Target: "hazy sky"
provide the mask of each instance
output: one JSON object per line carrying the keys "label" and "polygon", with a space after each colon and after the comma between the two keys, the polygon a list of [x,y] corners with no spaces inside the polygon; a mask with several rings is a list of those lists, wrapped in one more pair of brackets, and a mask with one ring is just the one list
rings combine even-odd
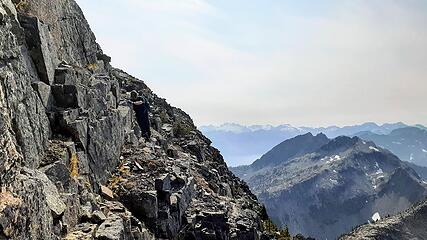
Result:
{"label": "hazy sky", "polygon": [[372,121],[380,123],[402,121],[411,124],[418,123],[427,124],[427,1],[423,0],[253,0],[78,0],[104,51],[113,58],[112,64],[144,80],[159,95],[189,113],[198,125],[234,122],[245,124],[274,124],[289,123],[295,125],[341,125]]}

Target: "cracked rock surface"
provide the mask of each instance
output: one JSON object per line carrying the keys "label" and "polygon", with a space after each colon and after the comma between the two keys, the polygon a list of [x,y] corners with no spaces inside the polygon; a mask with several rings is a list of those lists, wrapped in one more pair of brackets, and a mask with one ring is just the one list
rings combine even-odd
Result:
{"label": "cracked rock surface", "polygon": [[[0,239],[237,239],[271,239],[262,229],[262,221],[268,218],[263,207],[245,184],[230,172],[218,150],[212,147],[210,141],[199,132],[188,115],[180,109],[173,107],[150,90],[144,82],[110,66],[110,58],[103,53],[80,9],[74,0],[0,0],[0,195]],[[134,118],[134,114],[127,101],[132,90],[141,91],[147,99],[152,110],[150,114],[152,137],[150,141],[144,140]]]}

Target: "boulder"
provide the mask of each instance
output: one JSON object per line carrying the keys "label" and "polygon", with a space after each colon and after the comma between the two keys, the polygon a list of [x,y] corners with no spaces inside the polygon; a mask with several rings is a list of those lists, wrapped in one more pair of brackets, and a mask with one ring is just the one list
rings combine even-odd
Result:
{"label": "boulder", "polygon": [[37,174],[39,179],[42,181],[43,185],[43,192],[45,196],[48,207],[49,207],[53,214],[54,218],[59,217],[63,214],[66,208],[65,204],[61,199],[57,189],[47,177],[43,174]]}
{"label": "boulder", "polygon": [[111,213],[110,213],[106,219],[99,227],[96,231],[95,236],[97,239],[102,240],[124,240],[125,238],[125,231],[123,219],[119,216],[115,214]]}
{"label": "boulder", "polygon": [[41,169],[53,183],[54,183],[61,186],[62,190],[66,190],[67,192],[71,192],[76,190],[77,188],[76,184],[72,179],[70,175],[70,171],[69,166],[65,165],[65,163],[61,162],[56,162],[54,163],[46,166]]}
{"label": "boulder", "polygon": [[54,83],[57,84],[64,85],[75,85],[79,83],[79,77],[77,71],[74,70],[73,67],[65,63],[61,63],[55,70],[55,79]]}
{"label": "boulder", "polygon": [[65,193],[60,195],[66,205],[66,208],[63,215],[62,220],[64,227],[64,231],[68,232],[72,229],[79,223],[79,219],[76,217],[81,215],[81,208],[79,196],[77,193]]}
{"label": "boulder", "polygon": [[90,173],[89,163],[87,157],[86,153],[84,151],[80,151],[76,153],[79,160],[79,171],[80,175],[89,175]]}
{"label": "boulder", "polygon": [[87,151],[89,162],[89,167],[91,170],[91,177],[94,182],[105,182],[111,173],[120,162],[120,154],[122,147],[125,142],[125,132],[123,127],[123,119],[121,119],[117,110],[112,110],[111,115],[95,120],[89,122],[88,131],[88,136],[90,136],[88,143]]}
{"label": "boulder", "polygon": [[139,219],[144,221],[149,222],[153,225],[155,225],[155,220],[158,216],[158,204],[157,191],[142,191],[138,189],[134,189],[121,195],[120,201],[124,203],[126,207],[130,209],[135,215]]}
{"label": "boulder", "polygon": [[111,189],[103,185],[100,186],[100,191],[102,195],[106,198],[110,200],[114,199],[114,195]]}
{"label": "boulder", "polygon": [[97,225],[96,224],[86,223],[82,223],[78,225],[70,232],[64,237],[64,240],[93,240],[93,236],[95,235],[95,231],[97,227]]}
{"label": "boulder", "polygon": [[130,134],[132,130],[132,113],[131,109],[127,106],[120,106],[116,109],[118,109],[120,117],[122,120],[123,124],[122,126],[127,134]]}
{"label": "boulder", "polygon": [[92,213],[91,219],[93,223],[99,224],[105,221],[106,219],[106,217],[104,213],[98,210],[97,210]]}
{"label": "boulder", "polygon": [[58,107],[67,108],[77,108],[83,105],[82,97],[83,93],[79,92],[79,89],[81,92],[81,88],[76,86],[77,85],[67,85],[55,84],[53,85],[52,86],[52,91],[56,104]]}
{"label": "boulder", "polygon": [[51,87],[47,84],[43,82],[39,81],[32,84],[33,87],[35,91],[37,91],[39,97],[43,105],[47,110],[51,110],[51,109],[54,104],[54,99],[51,91]]}
{"label": "boulder", "polygon": [[21,15],[19,15],[19,20],[22,26],[25,30],[25,35],[27,44],[33,60],[36,66],[38,74],[41,80],[42,81],[47,84],[50,85],[54,83],[55,73],[55,69],[59,63],[58,58],[56,53],[57,51],[55,46],[52,41],[51,36],[48,25],[41,22],[36,17]]}
{"label": "boulder", "polygon": [[170,174],[166,174],[156,179],[155,180],[155,189],[158,191],[170,191],[171,189],[171,181]]}

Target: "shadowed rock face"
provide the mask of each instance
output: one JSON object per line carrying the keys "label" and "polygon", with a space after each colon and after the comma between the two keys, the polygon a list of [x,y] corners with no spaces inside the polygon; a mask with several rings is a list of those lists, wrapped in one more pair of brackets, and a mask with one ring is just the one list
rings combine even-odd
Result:
{"label": "shadowed rock face", "polygon": [[[314,141],[308,139],[304,149],[308,149],[306,153],[300,153],[294,157],[290,157],[273,167],[268,167],[253,171],[250,166],[246,166],[247,172],[241,168],[235,173],[248,183],[251,189],[265,205],[269,214],[275,222],[281,225],[287,225],[292,233],[299,233],[321,239],[333,239],[359,225],[367,222],[376,211],[382,216],[394,214],[404,210],[421,199],[426,195],[426,186],[414,171],[388,151],[380,148],[371,142],[366,142],[358,138],[338,137],[328,142],[312,152],[309,145],[313,145]],[[292,146],[292,140],[288,140],[286,146]],[[296,146],[304,144],[300,142]]]}
{"label": "shadowed rock face", "polygon": [[[171,106],[163,99],[154,94],[142,81],[110,66],[110,58],[102,53],[78,5],[72,0],[32,0],[22,1],[0,0],[0,185],[0,239],[150,239],[159,238],[178,239],[269,239],[263,232],[261,224],[267,217],[264,210],[246,185],[230,172],[218,151],[210,146],[211,142],[196,129],[191,119],[185,112]],[[140,135],[133,113],[127,102],[128,93],[133,90],[142,91],[150,105],[153,137],[149,143],[139,139]]]}

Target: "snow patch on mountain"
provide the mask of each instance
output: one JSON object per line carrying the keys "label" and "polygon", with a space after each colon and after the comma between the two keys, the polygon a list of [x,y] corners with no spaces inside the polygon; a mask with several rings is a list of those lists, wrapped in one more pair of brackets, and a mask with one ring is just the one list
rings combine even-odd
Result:
{"label": "snow patch on mountain", "polygon": [[379,149],[372,146],[369,146],[369,150],[370,149],[374,151],[379,152],[381,151]]}
{"label": "snow patch on mountain", "polygon": [[[329,163],[327,164],[335,162],[342,160],[340,156],[338,155],[336,155],[332,157],[329,157],[329,160],[325,163]],[[326,160],[328,157],[324,157],[326,158],[322,158]]]}
{"label": "snow patch on mountain", "polygon": [[372,219],[374,222],[381,220],[381,217],[379,213],[377,212],[373,214]]}

